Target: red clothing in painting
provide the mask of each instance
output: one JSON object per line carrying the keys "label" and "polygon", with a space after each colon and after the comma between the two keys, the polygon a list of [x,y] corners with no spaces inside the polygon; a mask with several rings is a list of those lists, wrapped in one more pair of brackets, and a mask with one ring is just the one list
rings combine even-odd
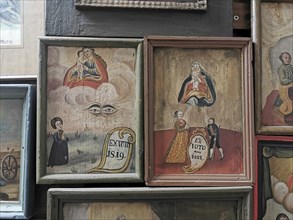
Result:
{"label": "red clothing in painting", "polygon": [[102,58],[95,54],[94,54],[91,60],[87,60],[82,64],[79,63],[74,65],[68,69],[64,78],[63,85],[72,88],[78,86],[87,86],[91,87],[95,89],[99,87],[102,83],[107,82],[108,82],[108,75],[106,67],[106,63],[102,60]]}
{"label": "red clothing in painting", "polygon": [[178,102],[181,103],[185,103],[193,106],[197,106],[201,107],[206,106],[212,106],[216,99],[216,96],[212,81],[211,80],[204,72],[201,72],[201,73],[195,76],[191,75],[184,81],[181,87],[178,98]]}
{"label": "red clothing in painting", "polygon": [[186,102],[190,97],[195,96],[199,98],[204,98],[209,99],[211,98],[211,94],[210,93],[204,77],[204,76],[200,75],[202,76],[197,76],[197,78],[195,82],[193,81],[188,82],[185,87],[184,95],[181,100],[181,102]]}

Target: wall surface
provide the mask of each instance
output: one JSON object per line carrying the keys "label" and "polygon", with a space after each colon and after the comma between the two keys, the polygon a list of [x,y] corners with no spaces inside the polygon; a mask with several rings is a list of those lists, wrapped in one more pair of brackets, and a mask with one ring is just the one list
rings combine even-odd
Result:
{"label": "wall surface", "polygon": [[[195,35],[200,36],[233,36],[232,21],[232,0],[208,0],[208,7],[206,11],[184,10],[139,9],[119,8],[75,8],[73,0],[67,1],[51,0],[49,1],[39,0],[33,1],[24,1],[23,5],[24,9],[23,13],[23,46],[16,48],[0,48],[0,76],[37,75],[38,71],[38,36],[46,35],[51,36],[76,36],[99,37],[142,37],[148,35],[164,35],[191,36]],[[11,60],[18,60],[17,65],[11,65]]]}
{"label": "wall surface", "polygon": [[75,8],[73,0],[67,1],[51,0],[46,2],[46,27],[45,31],[46,35],[65,36],[77,36],[116,37],[142,37],[148,35],[167,35],[190,36],[194,35],[203,36],[232,36],[233,32],[232,25],[232,0],[208,0],[208,7],[206,11],[184,10],[178,10],[140,9],[118,8]]}

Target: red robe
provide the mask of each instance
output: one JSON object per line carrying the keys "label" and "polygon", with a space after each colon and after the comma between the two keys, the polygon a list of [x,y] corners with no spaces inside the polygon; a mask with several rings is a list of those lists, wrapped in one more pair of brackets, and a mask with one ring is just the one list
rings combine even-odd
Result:
{"label": "red robe", "polygon": [[96,89],[103,83],[108,81],[108,73],[106,68],[106,64],[102,61],[100,57],[96,56],[94,56],[94,69],[97,74],[86,74],[84,77],[80,78],[75,75],[75,74],[77,68],[77,64],[74,65],[68,69],[66,73],[63,81],[63,85],[68,87],[73,88],[77,86],[88,86],[93,88]]}

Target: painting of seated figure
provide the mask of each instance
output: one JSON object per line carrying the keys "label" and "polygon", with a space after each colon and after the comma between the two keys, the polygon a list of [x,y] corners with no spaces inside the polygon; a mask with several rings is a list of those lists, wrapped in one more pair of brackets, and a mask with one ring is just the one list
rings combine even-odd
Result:
{"label": "painting of seated figure", "polygon": [[292,1],[278,0],[280,1],[263,1],[259,6],[259,10],[260,16],[255,17],[257,18],[254,27],[255,33],[260,33],[254,37],[257,43],[256,52],[259,52],[259,56],[256,55],[256,124],[257,125],[256,129],[259,134],[264,134],[285,135],[292,134],[293,130],[293,63],[292,59],[293,53],[293,36],[292,15],[293,5]]}

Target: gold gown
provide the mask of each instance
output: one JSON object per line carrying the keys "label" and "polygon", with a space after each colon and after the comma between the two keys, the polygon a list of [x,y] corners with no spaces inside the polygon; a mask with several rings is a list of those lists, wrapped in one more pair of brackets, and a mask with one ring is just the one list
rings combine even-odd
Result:
{"label": "gold gown", "polygon": [[186,159],[187,152],[188,138],[188,131],[186,128],[186,121],[182,119],[176,121],[174,126],[176,131],[176,134],[171,143],[166,154],[165,159],[165,163],[185,163]]}

